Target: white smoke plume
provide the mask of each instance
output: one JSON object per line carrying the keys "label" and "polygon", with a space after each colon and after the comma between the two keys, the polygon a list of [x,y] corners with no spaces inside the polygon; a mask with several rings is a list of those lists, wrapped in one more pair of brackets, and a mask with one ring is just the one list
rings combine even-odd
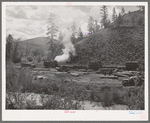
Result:
{"label": "white smoke plume", "polygon": [[65,35],[65,37],[63,41],[63,42],[65,49],[62,49],[63,53],[62,55],[54,57],[56,58],[54,59],[58,62],[64,62],[68,60],[69,60],[69,56],[70,58],[69,53],[73,53],[71,54],[74,55],[76,54],[74,46],[70,40],[70,37],[72,33],[71,31],[67,29],[68,30],[64,31]]}

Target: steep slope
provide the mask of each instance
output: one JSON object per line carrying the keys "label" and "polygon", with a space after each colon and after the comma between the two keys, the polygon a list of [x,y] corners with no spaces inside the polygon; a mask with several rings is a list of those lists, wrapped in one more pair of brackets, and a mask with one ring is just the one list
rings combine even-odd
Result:
{"label": "steep slope", "polygon": [[85,64],[89,62],[90,61],[99,60],[104,64],[123,64],[127,61],[134,61],[143,62],[144,60],[144,13],[140,11],[136,11],[134,12],[130,12],[126,14],[122,17],[122,23],[118,28],[117,23],[117,19],[114,23],[113,22],[109,28],[102,29],[98,32],[92,35],[87,38],[85,38],[76,44],[75,46],[78,58],[75,61],[79,63]]}
{"label": "steep slope", "polygon": [[132,61],[136,60],[139,61],[143,61],[144,59],[144,38],[143,29],[142,27],[138,27],[136,28],[119,28],[115,29],[111,28],[103,29],[99,32],[98,33],[93,35],[89,38],[85,39],[82,41],[76,44],[76,51],[78,55],[78,59],[80,63],[86,63],[89,61],[97,60],[101,60],[104,64],[124,64],[125,61]]}

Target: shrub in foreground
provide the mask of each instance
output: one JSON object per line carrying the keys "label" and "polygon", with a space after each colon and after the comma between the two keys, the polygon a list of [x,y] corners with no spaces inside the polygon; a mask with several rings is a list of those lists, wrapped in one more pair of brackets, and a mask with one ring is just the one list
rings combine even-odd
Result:
{"label": "shrub in foreground", "polygon": [[[43,95],[40,95],[42,99],[39,106],[39,104],[37,104],[36,100],[31,100],[23,99],[26,100],[25,102],[21,99],[17,99],[18,94],[13,94],[14,98],[12,99],[11,99],[7,97],[6,100],[6,109],[47,109],[54,110],[52,109],[58,110],[69,109],[73,110],[82,108],[81,107],[80,102],[78,101],[73,101],[71,98],[67,97],[63,99],[58,95],[57,94],[51,97],[48,97],[48,99],[44,100]],[[11,96],[10,94],[9,96]]]}
{"label": "shrub in foreground", "polygon": [[124,95],[123,101],[124,103],[125,104],[129,106],[129,109],[134,110],[144,110],[144,101],[145,103],[144,94],[144,86],[142,85],[143,86],[133,88],[129,88],[125,94]]}

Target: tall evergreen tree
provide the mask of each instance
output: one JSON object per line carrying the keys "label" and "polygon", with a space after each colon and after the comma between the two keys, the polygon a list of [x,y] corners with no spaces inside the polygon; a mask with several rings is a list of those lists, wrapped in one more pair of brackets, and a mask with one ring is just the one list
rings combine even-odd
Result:
{"label": "tall evergreen tree", "polygon": [[76,23],[74,21],[71,27],[72,33],[74,33],[75,34],[77,30]]}
{"label": "tall evergreen tree", "polygon": [[96,31],[97,33],[100,28],[99,24],[98,26],[98,22],[99,21],[95,20],[95,33]]}
{"label": "tall evergreen tree", "polygon": [[123,6],[121,10],[121,15],[123,16],[125,14],[125,10]]}
{"label": "tall evergreen tree", "polygon": [[81,30],[80,35],[80,39],[83,39],[83,34]]}
{"label": "tall evergreen tree", "polygon": [[77,32],[76,25],[76,23],[74,21],[71,27],[71,29],[72,33],[70,39],[71,37],[71,41],[74,45],[76,42],[76,37],[75,37]]}
{"label": "tall evergreen tree", "polygon": [[62,50],[63,49],[64,49],[63,41],[64,39],[64,35],[61,30],[60,30],[58,38],[58,44],[57,42],[56,46],[55,50],[56,48],[56,53],[54,54],[58,55],[61,54]]}
{"label": "tall evergreen tree", "polygon": [[[50,40],[48,43],[49,44],[50,44],[49,50],[51,51],[51,58],[54,59],[55,55],[54,57],[55,43],[54,45],[55,41],[57,41],[55,38],[57,37],[56,33],[58,32],[58,27],[56,25],[56,20],[55,15],[51,13],[48,19],[48,23],[47,32],[48,30],[47,34]],[[47,58],[50,59],[50,57]]]}
{"label": "tall evergreen tree", "polygon": [[114,6],[113,10],[112,21],[114,21],[118,18],[117,17],[116,11]]}
{"label": "tall evergreen tree", "polygon": [[80,27],[79,26],[78,33],[78,38],[79,40],[83,39],[83,34]]}
{"label": "tall evergreen tree", "polygon": [[110,26],[111,21],[108,19],[107,19],[105,23],[105,28],[109,28]]}
{"label": "tall evergreen tree", "polygon": [[64,37],[64,36],[61,30],[60,30],[58,39],[61,43],[63,41]]}
{"label": "tall evergreen tree", "polygon": [[120,13],[119,14],[119,15],[117,19],[117,27],[120,27],[122,23],[122,17]]}
{"label": "tall evergreen tree", "polygon": [[19,47],[19,43],[20,39],[13,39],[12,35],[10,33],[6,38],[6,61],[16,62],[20,62],[20,58]]}
{"label": "tall evergreen tree", "polygon": [[93,34],[95,32],[94,27],[94,20],[92,16],[90,16],[88,22],[88,29],[89,33]]}
{"label": "tall evergreen tree", "polygon": [[105,29],[107,24],[106,23],[108,17],[107,10],[107,8],[104,4],[100,9],[100,13],[102,18],[101,21],[101,22],[104,27]]}
{"label": "tall evergreen tree", "polygon": [[13,38],[11,34],[9,34],[6,38],[6,60],[9,61],[10,60],[11,61],[12,60],[12,56],[13,46]]}
{"label": "tall evergreen tree", "polygon": [[12,61],[15,63],[16,63],[20,62],[21,58],[21,54],[19,48],[20,50],[19,41],[20,43],[20,39],[16,39],[15,41],[14,39],[13,46]]}

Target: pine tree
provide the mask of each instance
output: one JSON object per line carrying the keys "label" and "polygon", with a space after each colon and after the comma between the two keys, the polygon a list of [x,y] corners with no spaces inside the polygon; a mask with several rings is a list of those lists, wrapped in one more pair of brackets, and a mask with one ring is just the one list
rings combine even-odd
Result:
{"label": "pine tree", "polygon": [[9,34],[6,38],[6,58],[7,62],[9,59],[11,61],[12,60],[12,56],[13,46],[13,38],[11,34]]}
{"label": "pine tree", "polygon": [[95,32],[99,32],[98,31],[100,28],[101,27],[97,24],[98,22],[99,21],[95,20]]}
{"label": "pine tree", "polygon": [[90,16],[88,22],[88,29],[89,33],[93,34],[95,32],[94,27],[94,20],[92,16]]}
{"label": "pine tree", "polygon": [[58,39],[61,43],[63,41],[64,37],[64,36],[61,30],[60,30]]}
{"label": "pine tree", "polygon": [[114,21],[118,18],[117,17],[116,11],[114,6],[113,10],[112,21]]}
{"label": "pine tree", "polygon": [[76,28],[76,23],[74,21],[71,27],[72,33],[74,33],[75,34],[77,29]]}
{"label": "pine tree", "polygon": [[120,13],[119,14],[119,15],[117,19],[117,27],[120,27],[122,23],[122,17]]}
{"label": "pine tree", "polygon": [[[56,25],[56,20],[55,15],[51,13],[49,19],[48,18],[48,23],[47,32],[48,30],[47,34],[50,40],[48,43],[49,44],[50,44],[49,50],[51,50],[51,58],[54,59],[55,55],[54,57],[55,43],[54,45],[55,41],[57,41],[55,38],[57,37],[56,33],[58,32],[58,27]],[[49,60],[49,57],[48,58]]]}
{"label": "pine tree", "polygon": [[111,23],[109,19],[107,19],[105,23],[105,28],[109,28],[110,27],[110,23]]}
{"label": "pine tree", "polygon": [[71,27],[72,34],[71,35],[70,39],[73,44],[77,43],[76,42],[76,37],[75,37],[77,32],[76,25],[76,23],[74,21]]}
{"label": "pine tree", "polygon": [[83,39],[83,34],[81,30],[80,35],[80,39]]}
{"label": "pine tree", "polygon": [[101,18],[102,16],[101,22],[104,27],[105,29],[106,27],[106,23],[108,15],[107,12],[107,7],[104,5],[103,5],[100,10]]}
{"label": "pine tree", "polygon": [[62,51],[62,49],[64,49],[63,41],[64,39],[64,35],[60,29],[58,40],[58,42],[55,49],[56,49],[56,55],[59,55]]}
{"label": "pine tree", "polygon": [[122,17],[125,13],[124,7],[122,7],[121,12]]}
{"label": "pine tree", "polygon": [[79,26],[78,33],[78,38],[79,40],[83,39],[83,34],[80,27]]}
{"label": "pine tree", "polygon": [[20,62],[21,58],[20,51],[19,50],[19,46],[20,48],[19,43],[20,39],[18,39],[14,41],[13,46],[12,60],[15,64],[16,63]]}

